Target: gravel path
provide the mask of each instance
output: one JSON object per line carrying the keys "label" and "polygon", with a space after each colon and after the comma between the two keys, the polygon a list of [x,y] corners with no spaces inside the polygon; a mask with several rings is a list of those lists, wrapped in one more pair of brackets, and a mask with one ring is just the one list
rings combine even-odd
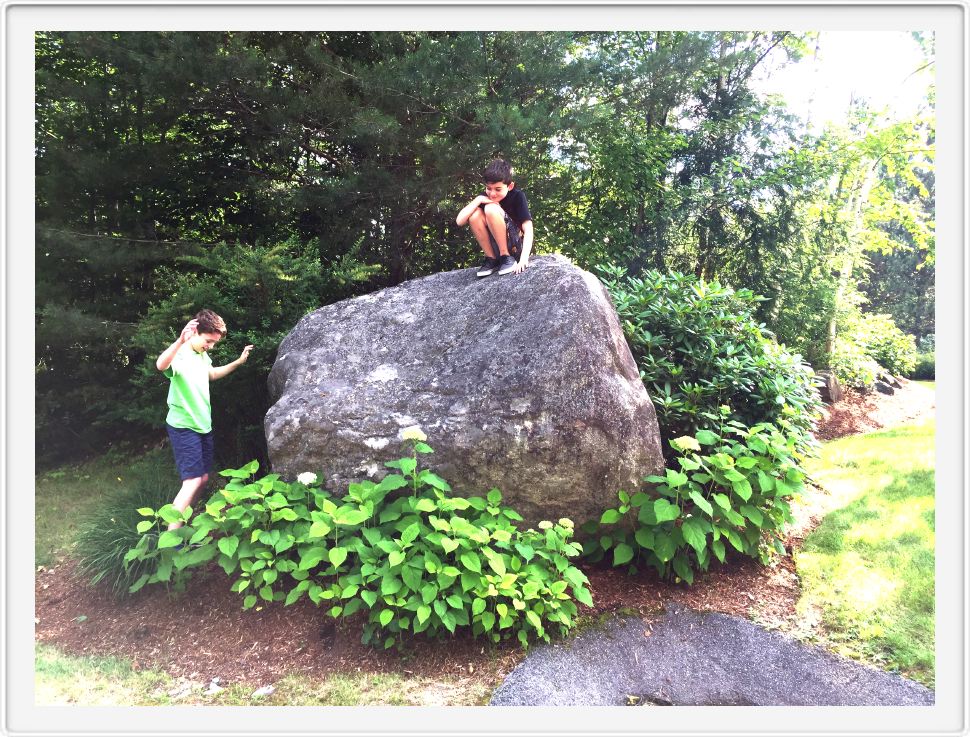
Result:
{"label": "gravel path", "polygon": [[717,613],[701,614],[678,604],[668,604],[665,613],[652,621],[634,617],[616,617],[565,642],[535,648],[494,693],[490,705],[577,706],[634,705],[934,705],[934,692],[915,682],[859,664],[762,628],[744,619]]}

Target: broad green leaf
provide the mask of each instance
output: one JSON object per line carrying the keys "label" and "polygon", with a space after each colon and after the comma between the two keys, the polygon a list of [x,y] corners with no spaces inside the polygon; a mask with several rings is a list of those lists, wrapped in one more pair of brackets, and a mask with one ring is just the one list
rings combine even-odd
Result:
{"label": "broad green leaf", "polygon": [[495,616],[492,612],[484,611],[481,616],[481,621],[484,631],[490,631],[493,627],[495,623]]}
{"label": "broad green leaf", "polygon": [[394,615],[392,609],[384,609],[379,615],[379,621],[382,627],[386,627],[392,620]]}
{"label": "broad green leaf", "polygon": [[369,590],[364,590],[360,592],[360,597],[369,607],[373,607],[374,603],[377,601],[378,595],[377,593]]}
{"label": "broad green leaf", "polygon": [[[699,553],[706,547],[706,535],[699,521],[693,518],[687,518],[684,522],[680,529],[686,543],[692,547]],[[683,575],[682,578],[687,578]]]}
{"label": "broad green leaf", "polygon": [[430,616],[432,611],[430,606],[423,604],[418,607],[416,614],[416,618],[418,623],[422,623],[427,620]]}
{"label": "broad green leaf", "polygon": [[600,524],[613,524],[619,521],[622,517],[617,509],[607,509],[600,518]]}
{"label": "broad green leaf", "polygon": [[340,566],[348,557],[348,550],[342,547],[334,547],[328,553],[328,560],[336,567]]}
{"label": "broad green leaf", "polygon": [[625,543],[618,544],[614,550],[613,566],[623,565],[633,559],[634,555],[634,551],[632,547]]}
{"label": "broad green leaf", "polygon": [[257,596],[253,595],[249,595],[245,597],[243,605],[245,609],[250,609],[256,604],[257,600]]}
{"label": "broad green leaf", "polygon": [[475,553],[470,551],[460,554],[459,559],[463,566],[468,569],[477,573],[481,573],[481,564],[479,556]]}
{"label": "broad green leaf", "polygon": [[676,550],[676,545],[670,535],[661,530],[656,530],[654,534],[654,545],[653,550],[661,562],[667,562],[672,559]]}
{"label": "broad green leaf", "polygon": [[697,491],[690,491],[689,496],[694,503],[709,516],[713,516],[713,507],[710,502],[706,499]]}
{"label": "broad green leaf", "polygon": [[533,547],[524,543],[515,543],[514,547],[528,563],[535,555],[535,551]]}
{"label": "broad green leaf", "polygon": [[140,590],[148,581],[151,576],[146,573],[139,577],[139,579],[129,587],[129,593],[134,593]]}
{"label": "broad green leaf", "polygon": [[392,491],[407,486],[408,484],[407,480],[399,474],[387,474],[375,488],[381,491]]}
{"label": "broad green leaf", "polygon": [[639,527],[634,536],[637,543],[643,548],[652,550],[654,545],[654,532],[652,529],[645,527]]}
{"label": "broad green leaf", "polygon": [[590,594],[589,590],[582,586],[578,587],[574,586],[572,590],[574,596],[578,601],[591,608],[594,606],[591,594]]}
{"label": "broad green leaf", "polygon": [[162,532],[158,539],[157,545],[159,549],[170,548],[174,547],[182,543],[182,537],[174,531],[167,530]]}
{"label": "broad green leaf", "polygon": [[759,486],[762,492],[767,493],[771,491],[774,487],[774,479],[763,471],[759,471],[757,475]]}
{"label": "broad green leaf", "polygon": [[383,578],[380,589],[383,596],[390,596],[396,594],[402,589],[403,583],[401,579],[395,576],[389,575]]}
{"label": "broad green leaf", "polygon": [[217,543],[219,550],[224,554],[231,557],[236,553],[239,545],[239,538],[234,535],[232,536],[220,538]]}
{"label": "broad green leaf", "polygon": [[487,604],[485,599],[481,598],[475,598],[472,602],[471,610],[473,615],[481,614],[486,608]]}
{"label": "broad green leaf", "polygon": [[166,504],[158,510],[157,514],[166,522],[170,523],[182,521],[182,513],[171,504]]}
{"label": "broad green leaf", "polygon": [[719,437],[713,432],[706,430],[699,430],[695,436],[696,440],[702,445],[714,445],[719,442]]}
{"label": "broad green leaf", "polygon": [[490,505],[494,506],[499,504],[502,499],[502,494],[498,489],[494,488],[490,489],[486,495],[486,499]]}
{"label": "broad green leaf", "polygon": [[717,505],[726,511],[731,509],[730,499],[725,494],[721,493],[716,493],[712,495],[712,498]]}
{"label": "broad green leaf", "polygon": [[742,505],[739,510],[741,514],[751,520],[756,526],[760,527],[763,525],[764,519],[761,511],[754,507],[749,505]]}
{"label": "broad green leaf", "polygon": [[497,554],[487,555],[487,561],[492,570],[500,576],[504,576],[507,571],[504,560],[501,555]]}
{"label": "broad green leaf", "polygon": [[725,549],[723,541],[719,540],[714,540],[711,544],[711,548],[719,561],[723,563],[725,560]]}
{"label": "broad green leaf", "polygon": [[392,551],[388,556],[388,561],[390,566],[393,567],[400,565],[404,561],[406,556],[404,552],[400,551]]}
{"label": "broad green leaf", "polygon": [[319,538],[324,537],[332,531],[332,527],[324,521],[314,521],[311,525],[307,534],[308,538]]}
{"label": "broad green leaf", "polygon": [[147,507],[137,508],[137,511],[140,515],[148,517],[155,517],[155,511],[151,508]]}
{"label": "broad green leaf", "polygon": [[417,500],[414,506],[415,510],[426,512],[436,512],[437,506],[433,500],[426,498],[422,498]]}
{"label": "broad green leaf", "polygon": [[419,479],[425,483],[435,488],[446,492],[451,491],[451,487],[445,480],[426,469],[421,472]]}
{"label": "broad green leaf", "polygon": [[746,501],[750,499],[752,495],[752,488],[749,482],[746,478],[742,478],[739,480],[732,480],[732,487],[735,493],[744,500]]}
{"label": "broad green leaf", "polygon": [[450,553],[459,547],[459,543],[446,536],[442,536],[440,542],[441,546],[446,554]]}
{"label": "broad green leaf", "polygon": [[680,508],[665,499],[661,498],[654,501],[654,513],[658,523],[675,520],[680,516]]}
{"label": "broad green leaf", "polygon": [[674,558],[672,563],[674,570],[678,576],[689,584],[693,584],[694,576],[692,570],[684,555],[679,555]]}
{"label": "broad green leaf", "polygon": [[139,533],[144,533],[153,527],[155,523],[150,520],[141,520],[136,526],[136,531]]}

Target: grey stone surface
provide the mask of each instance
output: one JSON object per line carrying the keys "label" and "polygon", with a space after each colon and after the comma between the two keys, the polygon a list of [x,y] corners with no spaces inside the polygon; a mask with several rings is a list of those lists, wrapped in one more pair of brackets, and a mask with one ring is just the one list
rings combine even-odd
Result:
{"label": "grey stone surface", "polygon": [[841,401],[843,397],[843,391],[839,381],[833,371],[829,370],[823,370],[816,373],[820,383],[819,388],[821,398],[824,403],[832,404]]}
{"label": "grey stone surface", "polygon": [[493,694],[491,705],[577,706],[642,705],[934,705],[934,692],[915,682],[868,667],[764,629],[744,619],[716,613],[701,613],[671,603],[663,615],[649,622],[637,617],[616,617],[563,643],[535,647]]}
{"label": "grey stone surface", "polygon": [[462,494],[482,494],[495,486],[529,524],[567,516],[579,523],[616,504],[616,491],[638,486],[640,479],[664,467],[654,407],[644,388],[608,294],[598,280],[559,255],[535,258],[522,274],[475,279],[475,268],[441,273],[316,310],[304,318],[283,341],[268,381],[272,403],[264,424],[272,469],[290,478],[303,471],[322,472],[331,490],[341,492],[349,481],[384,476],[384,462],[401,456],[400,430],[420,424],[436,454],[422,458]]}
{"label": "grey stone surface", "polygon": [[891,395],[895,393],[895,389],[889,384],[883,381],[878,380],[874,382],[874,386],[876,390],[884,394]]}

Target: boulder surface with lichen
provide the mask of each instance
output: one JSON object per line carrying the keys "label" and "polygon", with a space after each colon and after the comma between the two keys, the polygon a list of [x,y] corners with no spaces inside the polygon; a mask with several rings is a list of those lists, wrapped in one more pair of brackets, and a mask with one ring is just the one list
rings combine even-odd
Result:
{"label": "boulder surface with lichen", "polygon": [[330,491],[343,493],[348,482],[368,477],[377,480],[388,471],[383,464],[408,452],[400,431],[418,425],[436,452],[421,459],[449,481],[455,494],[480,495],[496,486],[528,524],[567,516],[580,524],[616,504],[616,491],[636,488],[643,476],[659,472],[664,467],[655,409],[643,386],[608,294],[598,280],[560,256],[536,257],[523,273],[477,279],[473,268],[440,273],[318,309],[304,317],[282,343],[269,378],[271,403],[264,425],[272,468],[289,479],[306,470],[320,473]]}

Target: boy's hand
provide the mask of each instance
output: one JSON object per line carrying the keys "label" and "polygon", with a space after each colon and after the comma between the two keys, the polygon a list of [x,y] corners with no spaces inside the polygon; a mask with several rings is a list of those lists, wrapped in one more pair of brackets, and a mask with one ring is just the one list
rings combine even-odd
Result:
{"label": "boy's hand", "polygon": [[240,364],[245,363],[248,359],[250,351],[255,347],[251,344],[244,347],[240,355],[238,360]]}
{"label": "boy's hand", "polygon": [[522,257],[517,264],[515,268],[512,273],[521,273],[528,265],[528,257]]}
{"label": "boy's hand", "polygon": [[182,330],[179,339],[180,343],[185,343],[198,333],[198,321],[195,319],[191,319]]}

